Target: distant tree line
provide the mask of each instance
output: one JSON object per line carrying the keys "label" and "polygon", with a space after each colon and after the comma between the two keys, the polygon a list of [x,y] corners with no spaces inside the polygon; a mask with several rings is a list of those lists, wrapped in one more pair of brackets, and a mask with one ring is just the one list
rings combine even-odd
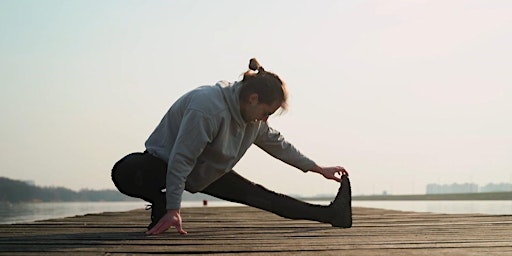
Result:
{"label": "distant tree line", "polygon": [[[123,194],[116,190],[93,190],[83,189],[77,192],[63,187],[39,187],[24,181],[14,180],[0,176],[0,202],[8,202],[12,203],[27,202],[74,202],[79,201],[83,202],[90,201],[138,201],[139,199],[130,197]],[[183,201],[200,201],[205,200],[212,201],[221,200],[214,197],[200,193],[191,194],[191,193],[185,191],[183,195]]]}
{"label": "distant tree line", "polygon": [[139,199],[132,198],[125,195],[116,190],[90,190],[84,189],[77,192],[63,187],[40,187],[26,183],[28,182],[9,179],[4,177],[0,177],[0,202],[8,202],[12,203],[25,202],[47,202],[64,201],[62,202],[71,201],[133,201]]}

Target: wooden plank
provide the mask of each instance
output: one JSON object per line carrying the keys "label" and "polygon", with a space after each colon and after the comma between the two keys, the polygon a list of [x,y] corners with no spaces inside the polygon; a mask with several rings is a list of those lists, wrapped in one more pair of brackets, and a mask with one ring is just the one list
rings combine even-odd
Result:
{"label": "wooden plank", "polygon": [[288,220],[264,211],[248,207],[199,207],[183,209],[184,227],[190,234],[184,236],[178,235],[174,230],[155,236],[146,236],[144,232],[149,219],[149,212],[143,210],[85,215],[68,218],[47,220],[23,224],[0,225],[0,255],[99,255],[186,254],[213,254],[224,255],[233,254],[266,255],[410,255],[512,255],[512,215],[451,214],[439,214],[393,211],[389,210],[357,207],[353,209],[354,225],[351,229],[332,228],[327,224],[298,220]]}

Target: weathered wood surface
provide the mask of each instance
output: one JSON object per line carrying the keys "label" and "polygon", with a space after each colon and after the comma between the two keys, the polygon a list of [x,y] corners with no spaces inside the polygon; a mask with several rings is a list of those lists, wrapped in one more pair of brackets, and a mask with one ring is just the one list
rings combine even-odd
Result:
{"label": "weathered wood surface", "polygon": [[221,254],[267,255],[426,255],[512,255],[512,215],[446,214],[437,214],[406,212],[367,208],[354,208],[354,226],[350,229],[333,228],[328,225],[309,221],[287,220],[275,215],[249,207],[224,207],[182,208],[185,229],[190,233],[184,236],[179,235],[173,230],[161,235],[147,237],[144,233],[149,217],[149,212],[142,210],[96,214],[35,222],[24,224],[0,225],[0,255],[130,255],[153,254]]}

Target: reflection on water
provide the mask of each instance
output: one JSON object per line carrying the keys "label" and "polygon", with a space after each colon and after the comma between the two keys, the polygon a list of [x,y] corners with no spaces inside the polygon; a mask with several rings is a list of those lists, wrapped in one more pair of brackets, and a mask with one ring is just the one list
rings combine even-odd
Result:
{"label": "reflection on water", "polygon": [[[27,222],[47,219],[67,217],[92,213],[110,212],[125,211],[144,208],[147,203],[140,201],[133,202],[55,202],[33,203],[22,203],[16,204],[0,203],[0,224],[6,224]],[[474,213],[508,215],[512,215],[512,201],[352,201],[353,206],[379,208],[406,211],[426,212],[455,214],[456,213]],[[208,207],[235,206],[242,206],[239,204],[223,201],[208,201]],[[182,203],[182,207],[199,207],[203,206],[203,201],[186,201]],[[309,201],[311,203],[327,205],[329,201]]]}
{"label": "reflection on water", "polygon": [[4,203],[0,203],[0,224],[5,224],[27,222],[46,219],[67,217],[92,213],[97,213],[113,211],[126,211],[145,207],[145,203],[141,201],[137,201],[135,202],[51,202],[29,203],[18,203],[14,204]]}
{"label": "reflection on water", "polygon": [[478,200],[472,201],[468,200],[460,201],[452,201],[448,200],[444,201],[440,200],[430,201],[427,200],[423,201],[353,201],[353,206],[379,208],[406,211],[425,212],[440,213],[455,214],[474,213],[487,214],[502,215],[512,215],[512,201],[496,200]]}

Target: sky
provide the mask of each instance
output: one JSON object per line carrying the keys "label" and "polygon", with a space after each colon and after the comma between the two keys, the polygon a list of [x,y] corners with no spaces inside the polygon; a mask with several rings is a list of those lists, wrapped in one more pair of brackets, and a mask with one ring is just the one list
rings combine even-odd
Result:
{"label": "sky", "polygon": [[[211,85],[221,80],[238,81],[246,70],[249,59],[256,56],[265,69],[277,73],[287,85],[290,95],[288,112],[269,118],[269,124],[320,166],[344,166],[350,174],[353,194],[424,194],[427,184],[475,183],[481,186],[491,183],[512,182],[512,33],[512,0],[474,0],[304,1],[298,0],[262,1],[86,0],[0,0],[0,176],[32,181],[41,186],[61,186],[73,189],[116,189],[110,178],[111,166],[126,154],[143,151],[145,141],[172,103],[183,94],[201,85]],[[314,173],[304,173],[269,156],[256,147],[252,147],[234,169],[243,176],[268,188],[284,194],[309,196],[336,193],[339,185]]]}

